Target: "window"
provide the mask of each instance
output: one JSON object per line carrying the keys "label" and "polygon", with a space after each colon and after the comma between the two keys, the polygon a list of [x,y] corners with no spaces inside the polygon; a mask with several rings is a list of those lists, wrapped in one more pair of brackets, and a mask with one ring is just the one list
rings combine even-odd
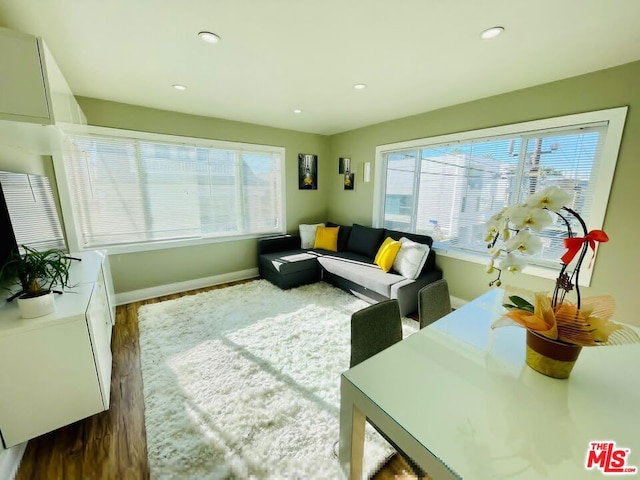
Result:
{"label": "window", "polygon": [[[374,223],[391,229],[431,235],[441,254],[482,262],[488,254],[484,240],[486,220],[506,206],[522,202],[530,195],[551,185],[556,185],[573,195],[571,207],[582,215],[590,229],[601,228],[618,152],[626,108],[556,118],[378,147],[376,165],[378,171],[375,196]],[[541,232],[544,248],[530,263],[546,269],[559,268],[559,259],[565,251],[563,241],[566,230],[557,216],[553,225]],[[582,232],[578,225],[573,225],[573,231]]]}
{"label": "window", "polygon": [[167,241],[190,241],[196,243],[213,239],[284,232],[283,162],[284,148],[240,144],[146,134],[106,129],[92,129],[92,133],[70,133],[65,140],[63,163],[79,248],[114,247],[140,245],[161,244],[165,248]]}
{"label": "window", "polygon": [[0,225],[2,229],[0,239],[0,257],[6,257],[17,247],[20,253],[24,253],[23,245],[41,251],[51,249],[67,250],[62,229],[57,212],[52,189],[48,177],[44,176],[0,171]]}

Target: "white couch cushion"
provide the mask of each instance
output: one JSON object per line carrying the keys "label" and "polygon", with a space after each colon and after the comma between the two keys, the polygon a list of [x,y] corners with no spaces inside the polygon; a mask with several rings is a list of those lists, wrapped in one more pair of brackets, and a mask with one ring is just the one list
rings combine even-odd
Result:
{"label": "white couch cushion", "polygon": [[385,296],[390,298],[391,294],[391,287],[396,283],[406,281],[403,277],[399,275],[391,273],[385,273],[381,268],[376,265],[356,261],[345,258],[337,258],[329,256],[319,256],[318,260],[324,269],[329,272]]}
{"label": "white couch cushion", "polygon": [[393,264],[393,269],[406,278],[414,280],[418,277],[426,261],[431,248],[427,245],[414,242],[405,237],[400,238],[401,247],[397,254]]}
{"label": "white couch cushion", "polygon": [[314,245],[317,227],[320,226],[325,226],[324,222],[317,224],[300,224],[299,229],[301,240],[301,248],[306,249],[312,249]]}

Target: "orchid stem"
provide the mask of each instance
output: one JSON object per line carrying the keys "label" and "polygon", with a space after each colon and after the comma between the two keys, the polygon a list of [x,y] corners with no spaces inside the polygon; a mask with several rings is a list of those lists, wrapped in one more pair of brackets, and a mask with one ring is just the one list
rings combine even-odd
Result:
{"label": "orchid stem", "polygon": [[[586,241],[582,247],[576,266],[570,278],[570,280],[575,286],[577,301],[577,308],[580,309],[581,305],[581,297],[579,283],[579,275],[581,266],[589,247],[588,243]],[[583,234],[586,238],[588,231],[585,222],[579,214],[567,206],[561,208],[574,216],[580,224],[583,230]],[[569,237],[571,237],[571,230],[567,220],[561,215],[560,216],[567,223],[567,227],[569,231]],[[559,287],[557,282],[556,284],[556,292],[554,292],[554,302],[555,304],[556,293]],[[562,303],[566,294],[566,289],[563,288]],[[561,276],[567,266],[568,265],[563,265],[561,272]]]}

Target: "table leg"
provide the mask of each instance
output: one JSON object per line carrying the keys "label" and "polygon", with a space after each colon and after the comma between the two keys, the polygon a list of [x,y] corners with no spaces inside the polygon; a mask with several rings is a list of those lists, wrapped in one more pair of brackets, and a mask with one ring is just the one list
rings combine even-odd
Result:
{"label": "table leg", "polygon": [[344,385],[345,379],[342,380],[340,418],[340,434],[339,457],[341,466],[345,474],[352,480],[361,480],[363,468],[364,436],[366,420],[365,416],[355,405],[348,386]]}

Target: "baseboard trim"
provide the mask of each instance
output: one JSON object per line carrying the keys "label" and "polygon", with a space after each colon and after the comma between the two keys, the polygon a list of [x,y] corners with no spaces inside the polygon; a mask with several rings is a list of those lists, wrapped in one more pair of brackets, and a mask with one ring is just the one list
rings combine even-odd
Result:
{"label": "baseboard trim", "polygon": [[454,296],[450,296],[451,304],[453,309],[457,309],[465,305],[469,301]]}
{"label": "baseboard trim", "polygon": [[116,305],[122,305],[130,303],[173,294],[220,284],[225,283],[253,278],[258,276],[258,268],[254,268],[245,270],[180,282],[126,292],[118,293],[115,296]]}
{"label": "baseboard trim", "polygon": [[0,479],[14,480],[26,448],[28,442],[25,442],[9,449],[0,451]]}

